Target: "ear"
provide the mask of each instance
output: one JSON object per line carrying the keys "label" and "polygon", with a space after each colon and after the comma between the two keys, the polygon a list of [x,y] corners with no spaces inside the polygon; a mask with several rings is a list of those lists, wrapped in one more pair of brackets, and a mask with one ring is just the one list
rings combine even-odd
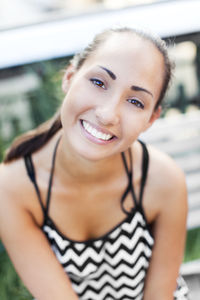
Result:
{"label": "ear", "polygon": [[66,70],[62,80],[62,89],[64,93],[67,93],[69,86],[70,82],[72,78],[75,73],[75,70],[73,66],[71,65],[69,65]]}
{"label": "ear", "polygon": [[157,106],[159,107],[155,109],[157,110],[154,110],[147,125],[145,129],[146,130],[151,127],[154,122],[160,117],[162,111],[162,107],[161,106]]}

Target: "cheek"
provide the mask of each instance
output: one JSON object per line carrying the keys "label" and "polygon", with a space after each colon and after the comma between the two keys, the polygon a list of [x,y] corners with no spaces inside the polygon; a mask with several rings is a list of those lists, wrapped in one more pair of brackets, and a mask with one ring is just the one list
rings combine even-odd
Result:
{"label": "cheek", "polygon": [[123,118],[123,120],[122,125],[123,123],[122,129],[123,135],[127,137],[131,142],[131,140],[133,141],[144,131],[145,131],[149,123],[150,115],[150,113],[144,112],[133,112],[133,113],[129,111]]}
{"label": "cheek", "polygon": [[77,114],[77,107],[75,99],[74,99],[71,97],[69,92],[68,92],[63,101],[61,109],[61,119],[63,126],[68,125],[71,121],[73,115]]}
{"label": "cheek", "polygon": [[92,107],[93,99],[92,95],[91,94],[86,92],[82,87],[81,92],[80,89],[73,88],[73,90],[69,91],[65,97],[61,108],[61,120],[65,120],[65,124],[68,120],[71,124],[71,122],[76,122],[76,121],[80,116],[82,114]]}

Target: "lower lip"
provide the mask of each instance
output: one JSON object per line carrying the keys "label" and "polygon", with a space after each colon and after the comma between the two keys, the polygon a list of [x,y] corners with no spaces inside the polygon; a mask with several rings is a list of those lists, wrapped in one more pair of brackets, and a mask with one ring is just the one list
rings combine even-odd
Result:
{"label": "lower lip", "polygon": [[113,138],[109,140],[105,140],[99,139],[96,137],[92,135],[87,131],[86,130],[83,126],[82,123],[82,121],[80,121],[81,128],[83,132],[87,139],[88,139],[94,143],[102,145],[105,145],[110,143],[114,141],[115,139],[116,141],[116,137],[113,137]]}

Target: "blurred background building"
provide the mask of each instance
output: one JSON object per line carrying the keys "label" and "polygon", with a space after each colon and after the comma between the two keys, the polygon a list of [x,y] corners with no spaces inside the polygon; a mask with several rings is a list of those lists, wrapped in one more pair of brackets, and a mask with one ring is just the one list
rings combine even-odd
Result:
{"label": "blurred background building", "polygon": [[19,26],[25,25],[61,17],[62,16],[68,16],[76,14],[83,13],[105,9],[117,9],[130,6],[137,5],[143,5],[149,3],[157,2],[161,2],[163,0],[97,0],[16,0],[14,1],[0,0],[0,29],[2,29]]}

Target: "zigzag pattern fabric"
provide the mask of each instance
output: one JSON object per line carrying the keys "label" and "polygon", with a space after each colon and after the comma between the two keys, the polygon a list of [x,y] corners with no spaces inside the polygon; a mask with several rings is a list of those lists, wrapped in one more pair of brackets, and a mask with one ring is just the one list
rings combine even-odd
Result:
{"label": "zigzag pattern fabric", "polygon": [[82,242],[71,241],[59,233],[51,219],[44,225],[43,230],[51,244],[53,250],[57,258],[70,278],[74,289],[81,299],[88,300],[100,299],[98,300],[111,299],[117,300],[120,299],[135,299],[140,300],[143,296],[144,279],[148,268],[154,242],[153,238],[147,226],[142,213],[138,211],[134,210],[126,219],[107,234],[99,239]]}
{"label": "zigzag pattern fabric", "polygon": [[[48,239],[55,254],[58,260],[62,265],[70,279],[74,289],[81,300],[143,300],[143,295],[144,283],[152,252],[154,241],[153,237],[146,222],[142,212],[135,210],[122,222],[115,227],[109,233],[98,239],[81,242],[73,241],[67,238],[60,233],[53,221],[49,217],[43,226],[43,230]],[[177,280],[177,288],[174,294],[174,300],[188,300],[188,288],[181,276]]]}

